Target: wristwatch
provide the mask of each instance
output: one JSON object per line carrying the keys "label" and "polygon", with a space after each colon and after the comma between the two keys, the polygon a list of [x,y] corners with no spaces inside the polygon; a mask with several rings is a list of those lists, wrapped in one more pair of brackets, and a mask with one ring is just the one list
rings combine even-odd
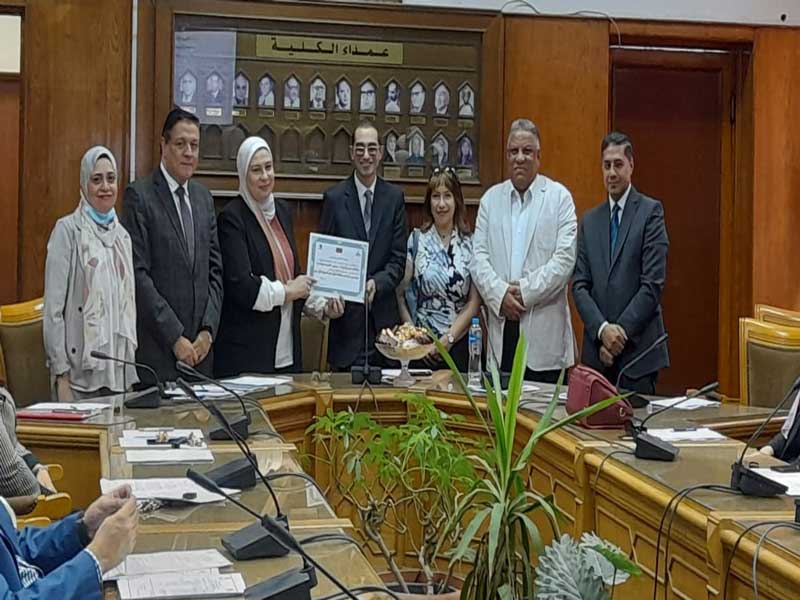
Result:
{"label": "wristwatch", "polygon": [[79,517],[77,521],[77,532],[79,540],[83,547],[87,546],[91,541],[91,537],[89,534],[88,528],[84,520],[84,514],[81,510]]}
{"label": "wristwatch", "polygon": [[451,346],[455,343],[455,339],[451,332],[449,330],[446,335],[447,340],[448,342]]}

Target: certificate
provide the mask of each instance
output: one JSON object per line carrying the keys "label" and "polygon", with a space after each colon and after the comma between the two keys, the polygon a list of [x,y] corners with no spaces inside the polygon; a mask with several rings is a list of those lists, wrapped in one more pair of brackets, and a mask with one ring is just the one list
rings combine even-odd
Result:
{"label": "certificate", "polygon": [[309,254],[307,274],[316,280],[312,293],[325,297],[341,297],[345,300],[359,303],[364,303],[366,285],[368,250],[367,242],[319,234],[311,232],[309,240]]}

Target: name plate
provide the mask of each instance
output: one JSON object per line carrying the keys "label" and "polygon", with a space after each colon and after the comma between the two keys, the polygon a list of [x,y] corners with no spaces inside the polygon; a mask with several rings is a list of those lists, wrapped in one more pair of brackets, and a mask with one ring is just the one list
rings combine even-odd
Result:
{"label": "name plate", "polygon": [[449,120],[450,119],[438,117],[440,118],[434,118],[434,123],[436,126],[445,127],[449,124]]}
{"label": "name plate", "polygon": [[181,109],[191,113],[194,114],[196,114],[197,110],[195,106],[181,106]]}
{"label": "name plate", "polygon": [[361,120],[375,121],[376,117],[374,114],[363,114],[363,112],[360,116]]}
{"label": "name plate", "polygon": [[408,167],[408,177],[424,177],[425,173],[425,167]]}
{"label": "name plate", "polygon": [[426,117],[422,116],[414,116],[410,117],[410,123],[414,125],[425,125],[427,121]]}
{"label": "name plate", "polygon": [[223,113],[223,109],[220,107],[207,107],[205,110],[205,115],[209,117],[222,117]]}
{"label": "name plate", "polygon": [[247,110],[242,108],[234,108],[232,111],[232,115],[238,117],[246,117],[247,115]]}
{"label": "name plate", "polygon": [[352,119],[350,113],[334,113],[334,116],[335,120],[345,122],[350,122]]}
{"label": "name plate", "polygon": [[270,118],[274,117],[275,111],[274,113],[274,109],[259,109],[258,114],[261,117],[265,117]]}
{"label": "name plate", "polygon": [[299,116],[300,116],[299,112],[288,111],[284,111],[284,115],[287,120],[299,120]]}
{"label": "name plate", "polygon": [[310,112],[309,115],[310,119],[315,120],[325,120],[327,115],[323,112]]}
{"label": "name plate", "polygon": [[474,123],[475,122],[471,119],[458,119],[458,126],[462,128],[469,128],[473,127]]}
{"label": "name plate", "polygon": [[402,167],[396,167],[388,166],[384,165],[383,170],[383,174],[385,178],[400,178],[402,173]]}
{"label": "name plate", "polygon": [[386,115],[385,118],[385,122],[388,123],[399,123],[401,118],[397,115]]}

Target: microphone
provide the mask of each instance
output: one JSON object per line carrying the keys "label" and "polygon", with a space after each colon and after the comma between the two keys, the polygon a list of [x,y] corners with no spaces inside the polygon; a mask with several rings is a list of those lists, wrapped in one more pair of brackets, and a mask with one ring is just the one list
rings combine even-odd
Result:
{"label": "microphone", "polygon": [[[621,368],[618,374],[615,382],[615,386],[619,394],[627,393],[628,391],[620,388],[621,377],[631,368],[645,357],[657,347],[668,340],[669,334],[665,332],[652,343]],[[632,393],[627,399],[633,408],[642,408],[648,405],[649,401],[636,393]]]}
{"label": "microphone", "polygon": [[361,384],[365,382],[376,385],[380,384],[382,379],[382,372],[379,366],[370,367],[368,357],[370,348],[369,343],[369,306],[368,295],[365,289],[364,305],[365,325],[364,349],[365,353],[363,366],[359,366],[355,365],[351,367],[351,382],[354,384]]}
{"label": "microphone", "polygon": [[750,465],[745,466],[743,463],[746,452],[759,437],[768,424],[772,420],[779,410],[783,408],[787,402],[800,388],[800,376],[794,382],[782,400],[767,417],[761,425],[749,438],[737,461],[732,464],[731,487],[747,496],[770,497],[787,493],[788,487],[772,480],[754,471]]}
{"label": "microphone", "polygon": [[[211,378],[198,371],[183,361],[178,360],[176,363],[176,369],[185,375],[197,378],[209,383],[216,385],[236,398],[241,405],[243,416],[230,420],[226,420],[233,431],[243,440],[249,438],[249,432],[250,416],[246,409],[245,404],[241,396],[237,393],[217,380]],[[213,440],[224,440],[233,439],[229,434],[228,430],[224,426],[220,426],[209,430],[209,438]]]}
{"label": "microphone", "polygon": [[713,382],[687,396],[678,402],[652,413],[646,417],[637,425],[631,424],[631,434],[635,443],[635,457],[644,459],[670,462],[675,460],[679,452],[679,448],[668,442],[647,433],[646,423],[650,419],[662,413],[677,407],[690,400],[716,390],[719,386],[719,382]]}
{"label": "microphone", "polygon": [[[317,586],[317,579],[314,567],[303,555],[303,567],[299,569],[293,569],[272,577],[245,590],[244,597],[249,600],[311,600],[310,590]],[[249,507],[224,491],[212,480],[206,476],[189,468],[186,473],[187,478],[208,491],[221,495],[230,501],[239,508],[256,519],[255,526],[261,529],[275,541],[282,551],[274,556],[283,556],[289,553],[292,544],[286,545],[284,536],[278,537],[268,530],[268,526],[278,532],[283,532],[285,536],[291,538],[291,534],[270,517],[260,515]]]}
{"label": "microphone", "polygon": [[[235,483],[227,484],[222,482],[237,478],[246,479],[247,487],[253,487],[255,483],[255,474],[257,474],[273,500],[276,512],[275,519],[288,529],[288,517],[282,512],[279,501],[271,485],[259,468],[257,459],[248,445],[231,427],[227,419],[219,408],[213,404],[202,402],[183,378],[178,378],[178,385],[218,420],[230,435],[245,458],[232,461],[209,471],[206,476],[219,486],[232,487],[241,487]],[[281,556],[287,553],[261,525],[257,523],[221,537],[222,545],[238,560],[245,560]]]}
{"label": "microphone", "polygon": [[164,388],[156,372],[153,368],[146,364],[123,359],[98,351],[91,351],[90,356],[96,359],[110,361],[136,367],[147,371],[152,375],[157,389],[145,392],[135,397],[124,400],[124,406],[131,409],[140,408],[159,408],[161,403],[161,398],[165,397]]}
{"label": "microphone", "polygon": [[[262,526],[278,539],[279,543],[287,549],[295,552],[302,557],[304,566],[299,572],[308,575],[307,591],[316,585],[316,575],[312,575],[314,568],[318,570],[336,586],[346,597],[355,600],[359,600],[343,583],[306,552],[293,536],[274,519],[267,515],[260,515],[242,503],[227,494],[206,477],[190,469],[186,472],[188,478],[205,489],[223,496],[241,509],[260,521]],[[270,593],[274,588],[274,577],[251,587],[245,591],[245,598],[272,599],[282,598],[276,595],[274,591]],[[310,598],[310,591],[308,595],[296,596],[287,594],[284,598],[299,599]],[[259,595],[251,595],[250,590],[254,590],[259,587]],[[286,592],[288,590],[282,589],[278,591]]]}

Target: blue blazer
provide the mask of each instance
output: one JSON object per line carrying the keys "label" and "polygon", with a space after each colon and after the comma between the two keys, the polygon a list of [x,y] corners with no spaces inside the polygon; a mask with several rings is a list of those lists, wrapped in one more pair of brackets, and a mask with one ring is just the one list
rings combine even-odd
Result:
{"label": "blue blazer", "polygon": [[[28,527],[18,532],[6,510],[0,507],[0,589],[0,600],[28,600],[57,598],[61,600],[102,600],[102,584],[99,580],[96,565],[89,553],[83,551],[83,546],[79,538],[77,526],[78,514],[69,516],[44,529]],[[17,554],[29,563],[42,569],[44,576],[27,588],[22,587],[16,560]]]}

